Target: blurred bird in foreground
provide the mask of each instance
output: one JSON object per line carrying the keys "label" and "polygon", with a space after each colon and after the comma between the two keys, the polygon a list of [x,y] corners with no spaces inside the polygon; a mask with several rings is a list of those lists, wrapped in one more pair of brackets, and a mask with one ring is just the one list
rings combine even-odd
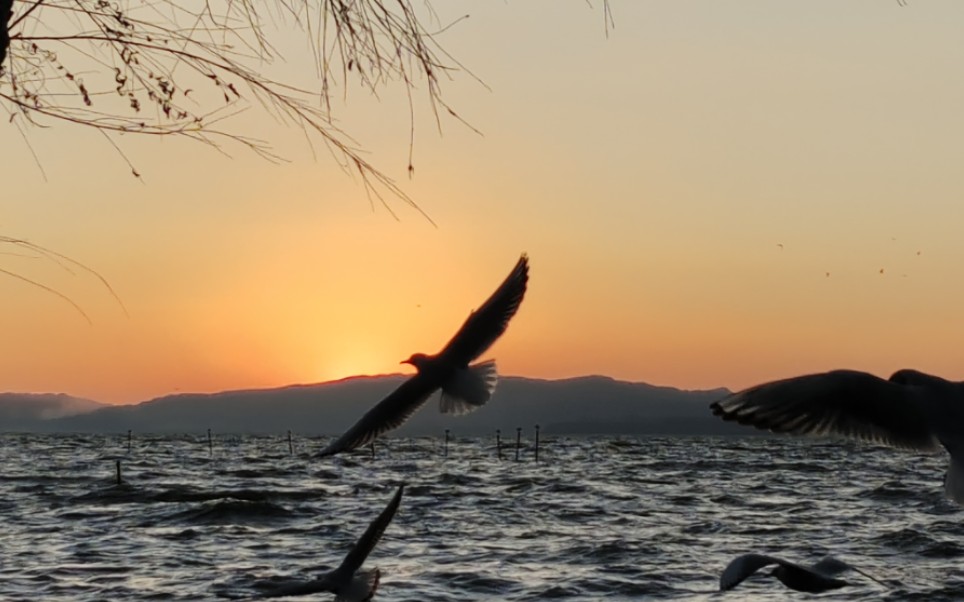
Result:
{"label": "blurred bird in foreground", "polygon": [[846,563],[830,556],[825,557],[809,568],[775,557],[752,553],[741,555],[730,562],[723,572],[720,579],[720,590],[724,591],[732,589],[760,569],[773,564],[777,565],[770,574],[775,577],[788,587],[798,591],[817,593],[850,585],[847,581],[835,577],[840,574],[850,570],[857,572],[882,585],[886,585],[873,577]]}
{"label": "blurred bird in foreground", "polygon": [[839,370],[784,379],[751,387],[711,404],[712,412],[723,419],[775,432],[799,435],[836,436],[912,450],[935,451],[943,447],[950,453],[950,463],[945,479],[945,494],[964,506],[964,384],[905,368],[895,373],[887,380],[859,371]]}
{"label": "blurred bird in foreground", "polygon": [[258,596],[259,599],[306,595],[323,592],[334,593],[336,602],[366,602],[372,599],[378,588],[380,579],[380,570],[376,568],[369,571],[358,571],[377,543],[394,516],[399,506],[404,488],[404,483],[399,488],[387,506],[368,527],[338,567],[319,578],[304,582],[288,582],[281,584],[269,584],[267,590]]}

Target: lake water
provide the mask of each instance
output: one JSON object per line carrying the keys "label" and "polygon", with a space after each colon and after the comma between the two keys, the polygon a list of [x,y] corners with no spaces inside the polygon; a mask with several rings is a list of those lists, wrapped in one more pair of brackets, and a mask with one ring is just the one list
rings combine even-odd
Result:
{"label": "lake water", "polygon": [[[850,573],[851,586],[820,596],[832,600],[964,600],[964,510],[942,496],[943,458],[868,446],[785,438],[550,438],[542,443],[540,462],[533,462],[533,449],[523,449],[520,462],[496,459],[492,440],[453,440],[444,458],[441,442],[432,439],[387,440],[372,461],[365,452],[331,458],[315,457],[324,440],[295,438],[293,455],[284,437],[215,437],[212,453],[204,436],[135,436],[129,453],[125,436],[0,435],[0,599],[33,601],[214,600],[251,596],[255,581],[277,578],[311,578],[337,564],[374,516],[387,504],[399,482],[409,483],[399,511],[365,566],[383,569],[377,601],[588,600],[786,600],[812,597],[791,591],[762,571],[728,593],[717,592],[720,571],[738,554],[755,551],[809,564],[830,553],[883,580],[886,587]],[[125,484],[115,485],[115,463],[121,459]]]}

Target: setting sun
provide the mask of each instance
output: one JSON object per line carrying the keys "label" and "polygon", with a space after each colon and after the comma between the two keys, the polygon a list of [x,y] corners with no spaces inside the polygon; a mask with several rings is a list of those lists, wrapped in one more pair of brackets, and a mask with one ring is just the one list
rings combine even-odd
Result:
{"label": "setting sun", "polygon": [[[82,149],[99,142],[88,132],[62,127],[26,131],[47,179],[15,135],[4,146],[6,170],[19,174],[5,198],[2,230],[82,262],[109,281],[123,308],[92,273],[1,247],[0,268],[39,282],[75,302],[91,323],[63,298],[16,278],[0,277],[3,387],[13,391],[61,391],[115,403],[130,403],[176,391],[212,391],[313,382],[355,375],[410,372],[400,361],[415,352],[436,353],[525,251],[532,259],[530,292],[516,320],[487,356],[497,358],[501,373],[550,378],[598,374],[687,388],[747,385],[766,378],[844,365],[885,374],[905,364],[955,377],[961,367],[956,320],[964,279],[955,276],[964,248],[957,226],[964,218],[957,164],[960,83],[945,68],[956,63],[954,20],[935,10],[870,4],[844,13],[819,6],[759,7],[752,24],[738,12],[714,6],[653,5],[619,4],[616,28],[607,39],[584,6],[553,7],[553,27],[520,28],[510,23],[544,21],[537,6],[445,6],[471,13],[445,46],[487,84],[453,79],[446,98],[477,131],[443,118],[440,137],[430,107],[415,105],[416,139],[409,178],[407,100],[401,88],[388,87],[379,100],[354,92],[336,103],[343,126],[432,221],[398,199],[369,197],[359,183],[305,145],[300,132],[245,113],[237,125],[262,130],[290,161],[274,164],[244,151],[228,158],[185,141],[124,138],[124,151],[138,167],[140,179]],[[297,54],[279,75],[297,79],[304,58]]]}

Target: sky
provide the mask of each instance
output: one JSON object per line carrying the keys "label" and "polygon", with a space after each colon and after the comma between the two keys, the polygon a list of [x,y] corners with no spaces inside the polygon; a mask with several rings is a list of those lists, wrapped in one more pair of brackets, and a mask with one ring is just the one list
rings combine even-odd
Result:
{"label": "sky", "polygon": [[[543,0],[505,3],[447,2],[433,5],[441,23],[456,22],[437,38],[477,79],[459,72],[443,81],[443,97],[472,127],[444,115],[437,124],[419,89],[415,94],[414,177],[407,177],[410,123],[404,88],[391,84],[376,98],[352,83],[335,100],[338,123],[432,220],[394,199],[385,210],[299,131],[253,108],[230,123],[236,130],[266,139],[286,161],[272,164],[239,147],[226,147],[227,155],[188,141],[124,138],[118,141],[143,177],[138,179],[101,135],[65,125],[25,130],[30,146],[8,122],[0,149],[6,191],[0,204],[0,234],[36,243],[86,265],[107,280],[121,304],[93,273],[0,245],[0,266],[51,287],[82,307],[89,322],[62,297],[0,274],[0,391],[65,393],[112,403],[132,403],[175,392],[206,392],[320,382],[354,375],[408,372],[399,362],[415,352],[436,353],[526,251],[531,265],[529,292],[506,333],[490,351],[502,374],[554,379],[595,374],[686,389],[739,388],[777,378],[844,367],[886,375],[906,366],[964,380],[964,234],[964,112],[964,48],[959,31],[964,5],[953,1],[747,2],[610,1],[615,26],[607,30],[599,2]],[[284,79],[316,86],[303,39],[289,32],[278,41],[288,61],[273,66]]]}

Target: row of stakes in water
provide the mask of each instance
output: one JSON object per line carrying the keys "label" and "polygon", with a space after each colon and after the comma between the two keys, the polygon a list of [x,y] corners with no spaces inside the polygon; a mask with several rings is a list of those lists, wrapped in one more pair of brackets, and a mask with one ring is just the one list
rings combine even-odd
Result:
{"label": "row of stakes in water", "polygon": [[[516,427],[516,440],[514,448],[514,460],[519,462],[520,458],[522,427]],[[501,436],[501,429],[496,429],[496,449],[498,460],[504,459],[503,454],[503,446]],[[540,427],[537,423],[534,428],[535,429],[534,450],[534,461],[539,462],[539,441]],[[450,433],[449,429],[445,429],[444,434],[443,456],[448,457],[448,446],[450,437]],[[294,455],[292,433],[289,429],[287,432],[287,441],[289,450],[289,454]],[[209,427],[207,434],[209,453],[213,454],[213,438],[211,429]],[[128,429],[127,436],[127,450],[129,454],[132,449],[132,431]],[[371,458],[375,458],[375,447],[374,441],[369,444]],[[120,464],[118,460],[117,472],[118,470],[118,482],[120,482]]]}

